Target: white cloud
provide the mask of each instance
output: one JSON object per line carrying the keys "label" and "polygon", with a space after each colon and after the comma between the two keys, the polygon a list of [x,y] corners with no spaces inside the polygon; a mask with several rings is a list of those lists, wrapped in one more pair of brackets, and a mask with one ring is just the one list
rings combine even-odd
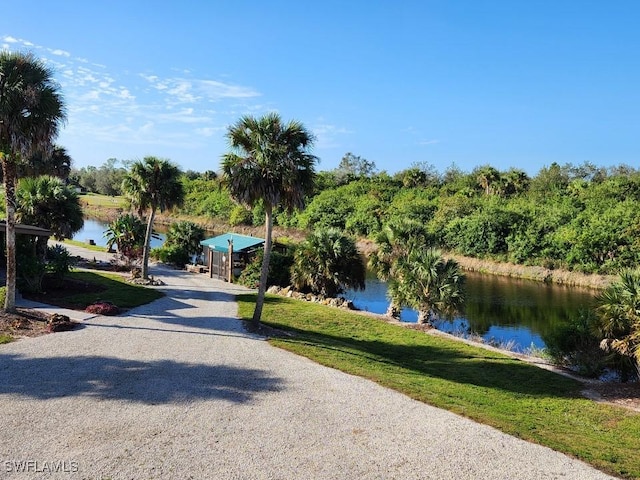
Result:
{"label": "white cloud", "polygon": [[430,139],[432,140],[426,140],[420,141],[419,140],[418,145],[426,146],[427,145],[432,145],[440,143],[440,140],[436,139]]}
{"label": "white cloud", "polygon": [[[90,58],[79,58],[65,50],[38,46],[41,59],[53,67],[55,79],[59,82],[67,108],[68,120],[59,140],[100,159],[79,159],[80,167],[84,161],[95,164],[110,156],[121,156],[127,151],[137,152],[150,146],[163,148],[168,151],[194,150],[200,148],[220,148],[225,129],[242,114],[267,108],[250,101],[262,95],[254,87],[235,84],[226,77],[224,82],[205,78],[197,78],[189,69],[169,70],[169,76],[159,72],[114,71]],[[8,36],[0,39],[11,50],[27,45],[27,41]]]}
{"label": "white cloud", "polygon": [[316,137],[316,142],[315,144],[316,148],[335,148],[341,145],[337,138],[354,133],[345,128],[323,123],[310,127],[313,133]]}
{"label": "white cloud", "polygon": [[48,51],[54,55],[59,56],[69,57],[71,56],[70,53],[67,52],[63,50],[57,49],[48,49]]}

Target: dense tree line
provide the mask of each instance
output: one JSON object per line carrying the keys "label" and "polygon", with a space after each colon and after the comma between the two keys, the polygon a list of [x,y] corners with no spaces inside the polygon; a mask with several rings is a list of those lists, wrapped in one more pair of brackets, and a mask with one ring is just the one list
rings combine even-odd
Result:
{"label": "dense tree line", "polygon": [[[393,175],[375,171],[375,165],[349,153],[335,170],[318,172],[313,193],[308,196],[306,209],[292,213],[274,206],[273,225],[311,230],[319,228],[333,228],[358,237],[374,238],[390,223],[405,220],[418,221],[441,249],[468,256],[594,273],[616,273],[623,268],[632,267],[640,261],[640,170],[624,165],[604,169],[587,163],[578,166],[553,164],[544,167],[533,177],[518,169],[500,171],[486,164],[467,173],[453,166],[441,173],[429,164],[418,164]],[[181,213],[208,217],[233,225],[263,225],[265,211],[259,201],[251,211],[233,202],[221,178],[210,172],[199,174],[191,172],[182,176],[185,198]]]}

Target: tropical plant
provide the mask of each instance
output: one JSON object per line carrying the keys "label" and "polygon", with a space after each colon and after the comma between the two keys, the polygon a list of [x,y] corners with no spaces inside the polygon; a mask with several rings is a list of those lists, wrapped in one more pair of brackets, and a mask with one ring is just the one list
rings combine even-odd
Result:
{"label": "tropical plant", "polygon": [[400,289],[398,268],[402,265],[402,260],[408,257],[409,253],[416,249],[422,249],[432,245],[433,239],[425,230],[424,225],[416,221],[408,219],[399,219],[386,225],[375,237],[375,241],[377,248],[369,257],[369,266],[376,274],[380,280],[387,282],[388,286],[388,294],[390,302],[386,315],[395,318],[399,318],[402,305],[406,303]]}
{"label": "tropical plant", "polygon": [[396,281],[402,303],[418,311],[418,323],[430,325],[435,317],[443,317],[450,318],[463,307],[464,299],[464,282],[465,278],[457,262],[452,259],[444,259],[440,251],[432,248],[425,249],[413,249],[406,258],[401,259],[396,270]]}
{"label": "tropical plant", "polygon": [[[291,268],[293,264],[293,252],[292,248],[288,248],[285,252],[273,251],[270,256],[269,271],[267,281],[267,286],[276,286],[285,287],[291,285]],[[250,288],[258,288],[260,280],[261,270],[264,253],[261,249],[244,269],[238,278],[237,282]]]}
{"label": "tropical plant", "polygon": [[53,79],[52,71],[41,61],[30,54],[1,51],[0,56],[0,163],[2,164],[4,187],[5,185],[7,266],[6,280],[7,292],[4,307],[6,311],[15,311],[16,257],[16,243],[15,220],[16,202],[15,189],[18,177],[18,165],[21,159],[26,158],[38,151],[49,151],[52,140],[56,137],[59,128],[66,118],[63,101],[58,85]]}
{"label": "tropical plant", "polygon": [[50,175],[65,180],[69,177],[71,170],[72,159],[65,148],[56,144],[50,152],[46,152],[40,151],[33,154],[23,163],[19,167],[20,177],[36,177],[42,175]]}
{"label": "tropical plant", "polygon": [[196,255],[202,253],[202,246],[200,243],[205,237],[205,229],[193,222],[189,221],[178,221],[170,225],[166,237],[165,245],[173,245],[182,247],[190,255],[194,254]]}
{"label": "tropical plant", "polygon": [[614,352],[630,360],[634,365],[637,373],[639,372],[640,362],[640,270],[625,270],[620,275],[619,280],[611,285],[598,296],[596,311],[599,321],[598,330],[602,339],[601,348],[607,352]]}
{"label": "tropical plant", "polygon": [[[61,240],[68,238],[72,238],[74,234],[82,229],[84,222],[82,209],[76,192],[59,178],[50,176],[43,176],[35,178],[22,178],[19,182],[16,192],[17,206],[16,219],[22,223],[36,226],[50,230],[56,239]],[[47,237],[36,237],[36,251],[39,256],[44,257],[47,241]]]}
{"label": "tropical plant", "polygon": [[104,233],[107,249],[112,250],[114,246],[116,247],[120,258],[128,268],[132,267],[141,258],[145,237],[146,227],[140,218],[132,214],[126,214],[118,217],[110,223]]}
{"label": "tropical plant", "polygon": [[141,275],[144,280],[148,279],[148,263],[150,248],[150,241],[153,231],[153,225],[157,209],[163,211],[182,204],[184,197],[184,193],[180,177],[180,169],[167,160],[149,156],[132,164],[129,172],[124,178],[122,188],[125,195],[138,210],[141,215],[144,210],[149,210],[143,250]]}
{"label": "tropical plant", "polygon": [[205,238],[205,232],[203,228],[196,224],[190,221],[181,221],[171,224],[167,233],[166,241],[162,247],[153,250],[153,256],[166,263],[171,263],[182,268],[185,264],[189,263],[191,255],[199,255],[202,251],[202,245],[199,243]]}
{"label": "tropical plant", "polygon": [[354,239],[335,229],[321,229],[313,232],[297,247],[295,252],[291,278],[294,288],[301,290],[309,290],[313,293],[326,297],[334,297],[348,289],[364,290],[366,272],[364,263],[359,253]]}
{"label": "tropical plant", "polygon": [[316,157],[309,153],[314,137],[300,122],[294,121],[284,124],[278,114],[272,113],[259,118],[246,115],[228,129],[227,136],[231,151],[223,156],[222,166],[225,184],[234,200],[251,208],[261,204],[265,212],[265,235],[264,254],[257,299],[253,319],[254,326],[259,326],[264,300],[272,242],[273,212],[278,205],[289,212],[304,205],[305,196],[312,192],[314,182]]}

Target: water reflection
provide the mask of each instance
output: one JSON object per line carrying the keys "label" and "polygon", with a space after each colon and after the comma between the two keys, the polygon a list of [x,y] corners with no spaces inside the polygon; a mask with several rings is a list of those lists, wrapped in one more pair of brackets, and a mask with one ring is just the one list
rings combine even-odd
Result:
{"label": "water reflection", "polygon": [[[579,314],[581,310],[590,308],[594,298],[595,292],[585,289],[565,287],[538,282],[469,272],[467,276],[466,289],[466,304],[463,314],[451,321],[440,321],[435,324],[438,329],[452,333],[466,335],[480,335],[485,341],[503,345],[510,344],[513,350],[522,351],[532,347],[541,348],[545,347],[544,338]],[[347,297],[351,299],[357,308],[381,314],[385,313],[389,303],[386,297],[386,284],[374,278],[368,278],[365,292],[348,292]],[[417,311],[403,310],[401,317],[403,321],[413,322],[417,321]]]}

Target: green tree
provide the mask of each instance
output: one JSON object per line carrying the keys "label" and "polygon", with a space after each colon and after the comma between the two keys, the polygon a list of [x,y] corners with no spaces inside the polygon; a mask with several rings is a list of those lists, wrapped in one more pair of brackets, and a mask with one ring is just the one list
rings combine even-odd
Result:
{"label": "green tree", "polygon": [[402,306],[407,303],[400,287],[400,269],[403,265],[403,259],[407,258],[412,251],[426,248],[432,245],[434,239],[426,232],[424,224],[414,220],[406,219],[399,219],[386,225],[376,236],[375,241],[377,248],[369,257],[369,266],[376,274],[380,280],[387,282],[390,303],[386,315],[393,318],[399,318]]}
{"label": "green tree", "polygon": [[110,223],[104,233],[104,237],[106,241],[107,249],[110,250],[115,246],[119,255],[126,263],[130,268],[142,255],[143,246],[145,239],[146,226],[140,218],[132,214],[126,214],[118,217]]}
{"label": "green tree", "polygon": [[184,197],[184,193],[180,177],[181,173],[178,167],[165,159],[148,156],[142,160],[134,162],[124,180],[122,186],[124,194],[141,213],[145,210],[149,210],[144,244],[143,248],[142,269],[141,275],[143,279],[148,279],[148,263],[150,248],[150,240],[152,236],[155,217],[157,210],[161,212],[182,204]]}
{"label": "green tree", "polygon": [[72,159],[65,148],[56,144],[49,153],[41,151],[36,152],[29,157],[28,160],[19,166],[20,174],[21,177],[36,177],[42,175],[51,175],[65,180],[69,177],[71,170]]}
{"label": "green tree", "polygon": [[49,151],[53,139],[57,136],[58,130],[66,118],[63,100],[58,85],[53,79],[52,71],[41,61],[30,54],[1,51],[0,56],[0,162],[2,166],[5,191],[6,217],[6,240],[7,252],[6,294],[4,308],[7,312],[15,310],[16,258],[16,242],[15,225],[16,195],[15,190],[18,177],[18,165],[21,159],[27,158],[38,151]]}
{"label": "green tree", "polygon": [[495,193],[495,189],[500,179],[500,172],[493,167],[489,165],[484,165],[486,166],[479,167],[474,170],[478,184],[483,190],[486,196]]}
{"label": "green tree", "polygon": [[273,213],[274,207],[280,206],[289,211],[302,207],[306,196],[312,192],[314,182],[316,157],[308,153],[313,143],[313,135],[305,129],[301,123],[294,121],[284,124],[278,114],[272,113],[259,118],[245,116],[229,128],[226,136],[230,145],[231,151],[223,156],[222,166],[225,182],[232,197],[237,201],[251,208],[261,203],[265,213],[265,237],[264,254],[257,299],[253,317],[254,326],[259,326],[264,300],[272,241]]}
{"label": "green tree", "polygon": [[634,365],[638,374],[640,365],[640,270],[626,270],[621,273],[619,281],[614,283],[598,296],[596,311],[599,321],[598,329],[602,339],[601,346],[605,351],[614,352],[630,360]]}
{"label": "green tree", "polygon": [[339,186],[364,177],[370,177],[375,173],[376,169],[375,163],[367,160],[348,151],[342,158],[338,167],[333,171],[335,180]]}
{"label": "green tree", "polygon": [[321,229],[313,232],[296,248],[291,278],[294,287],[300,290],[309,290],[313,293],[326,297],[334,297],[348,289],[365,290],[365,266],[359,253],[354,239],[335,229]]}
{"label": "green tree", "polygon": [[[23,178],[19,181],[16,193],[17,203],[16,217],[18,221],[25,224],[34,225],[51,230],[56,239],[61,240],[68,238],[72,238],[75,233],[81,230],[84,224],[83,213],[76,192],[59,178],[50,176],[41,176],[36,178]],[[37,237],[37,251],[40,257],[45,257],[47,239],[43,237]]]}
{"label": "green tree", "polygon": [[442,316],[449,317],[461,309],[464,302],[464,276],[457,262],[451,259],[445,260],[440,251],[430,248],[424,249],[413,249],[408,256],[400,259],[396,272],[400,295],[405,306],[412,307],[418,311],[418,323],[431,324],[434,317]]}
{"label": "green tree", "polygon": [[202,227],[190,221],[178,221],[170,225],[167,233],[166,240],[161,248],[154,250],[154,255],[159,257],[163,261],[175,264],[183,268],[186,263],[189,263],[191,255],[200,255],[202,251],[202,246],[200,243],[205,237],[205,232]]}

